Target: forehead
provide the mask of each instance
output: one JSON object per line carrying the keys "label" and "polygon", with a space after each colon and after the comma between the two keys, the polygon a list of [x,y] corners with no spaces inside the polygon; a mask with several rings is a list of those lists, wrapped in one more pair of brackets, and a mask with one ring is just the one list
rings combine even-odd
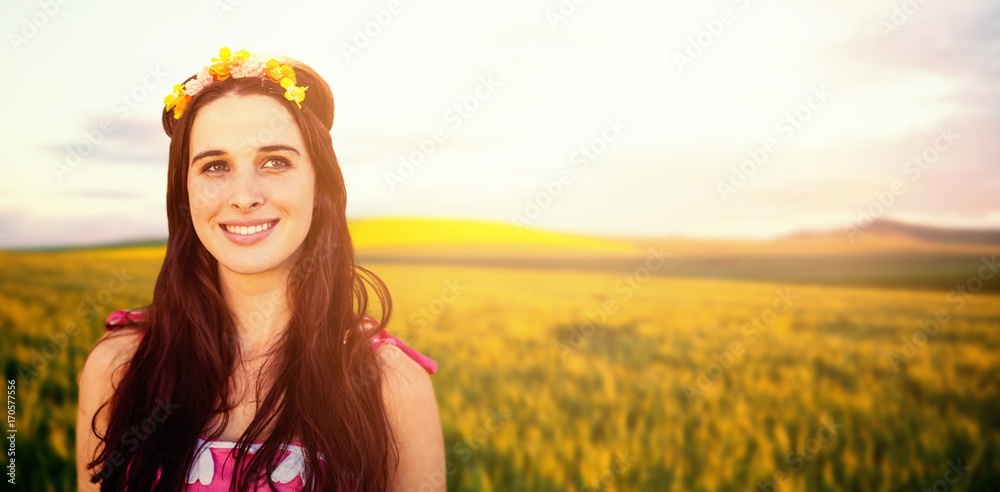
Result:
{"label": "forehead", "polygon": [[200,108],[193,123],[190,136],[189,151],[191,156],[206,150],[221,150],[231,153],[271,144],[287,144],[300,149],[304,147],[299,129],[286,107],[269,97],[261,95],[235,96],[230,95],[213,101]]}

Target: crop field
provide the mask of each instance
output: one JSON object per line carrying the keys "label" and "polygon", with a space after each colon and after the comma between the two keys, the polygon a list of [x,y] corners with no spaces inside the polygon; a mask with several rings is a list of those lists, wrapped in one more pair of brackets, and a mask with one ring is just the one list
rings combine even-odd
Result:
{"label": "crop field", "polygon": [[[634,268],[610,272],[366,263],[388,283],[395,304],[389,331],[440,363],[434,382],[446,441],[448,490],[654,490],[658,491],[945,490],[1000,490],[1000,295],[986,291],[911,290],[669,277],[641,260]],[[160,247],[52,252],[0,252],[0,359],[8,380],[16,380],[16,455],[18,487],[23,490],[75,490],[74,445],[77,374],[91,345],[102,334],[104,317],[113,310],[148,305],[164,249]]]}

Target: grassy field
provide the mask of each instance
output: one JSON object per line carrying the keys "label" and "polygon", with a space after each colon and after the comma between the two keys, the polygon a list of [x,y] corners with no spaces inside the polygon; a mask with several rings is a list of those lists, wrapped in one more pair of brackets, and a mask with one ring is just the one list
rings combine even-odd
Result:
{"label": "grassy field", "polygon": [[[396,308],[389,330],[440,363],[435,385],[446,439],[449,490],[932,490],[986,490],[1000,483],[1000,296],[985,291],[965,296],[945,290],[908,290],[651,276],[641,260],[632,267],[607,273],[461,266],[367,264],[389,284]],[[25,490],[72,490],[75,479],[73,451],[77,373],[110,310],[148,304],[163,248],[143,248],[35,253],[0,252],[0,359],[8,379],[16,379],[18,488]]]}

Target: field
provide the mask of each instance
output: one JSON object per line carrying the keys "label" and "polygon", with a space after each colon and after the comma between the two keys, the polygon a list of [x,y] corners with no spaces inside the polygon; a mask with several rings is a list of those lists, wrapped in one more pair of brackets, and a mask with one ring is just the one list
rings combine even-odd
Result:
{"label": "field", "polygon": [[[396,305],[389,330],[441,364],[433,377],[446,438],[449,490],[936,490],[1000,490],[1000,295],[985,291],[965,295],[930,289],[916,290],[666,277],[664,269],[637,261],[633,267],[607,272],[367,263],[389,284]],[[0,357],[7,379],[16,379],[17,483],[21,490],[73,490],[75,481],[73,454],[77,373],[110,310],[148,304],[163,248],[143,248],[23,253],[0,252]]]}

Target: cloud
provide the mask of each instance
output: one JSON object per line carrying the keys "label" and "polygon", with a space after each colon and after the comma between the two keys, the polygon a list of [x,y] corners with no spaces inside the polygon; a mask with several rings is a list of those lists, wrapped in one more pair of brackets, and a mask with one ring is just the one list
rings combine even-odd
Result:
{"label": "cloud", "polygon": [[[251,30],[247,27],[292,16],[280,5],[247,1],[221,19],[202,4],[181,0],[170,8],[190,14],[185,26],[204,35],[177,38],[170,24],[153,22],[158,11],[147,4],[67,10],[17,56],[24,73],[50,73],[52,65],[79,77],[34,77],[32,89],[46,98],[22,97],[23,91],[7,91],[3,106],[19,117],[0,120],[0,131],[20,136],[0,167],[15,179],[0,183],[0,230],[25,241],[115,240],[165,229],[162,205],[169,142],[159,124],[160,97],[225,44],[288,53],[309,63],[328,79],[338,100],[333,136],[347,182],[352,214],[433,215],[507,220],[569,164],[576,149],[599,134],[605,117],[620,117],[630,128],[545,210],[537,225],[554,229],[637,235],[769,235],[806,225],[834,224],[902,174],[905,162],[926,147],[939,129],[952,126],[963,138],[897,205],[893,213],[942,218],[995,216],[1000,206],[993,197],[1000,168],[1000,40],[1000,4],[994,1],[925,2],[885,38],[879,28],[905,0],[805,3],[792,0],[685,2],[646,1],[582,3],[566,21],[552,27],[545,14],[558,3],[521,0],[475,7],[457,0],[409,4],[350,62],[340,51],[371,18],[371,7],[356,3],[331,7],[328,15],[305,16],[296,32]],[[803,103],[813,84],[824,84],[835,95],[725,204],[714,187],[766,137],[776,137],[775,120]],[[478,76],[492,74],[501,84],[393,193],[384,179],[445,121],[445,111],[475,92]],[[726,9],[736,10],[749,4],[681,74],[671,57]],[[116,126],[60,181],[50,166],[88,142],[86,133],[106,117]],[[125,118],[114,112],[115,102],[143,81],[151,66],[165,74]],[[35,6],[0,7],[15,19]],[[93,72],[94,59],[110,60]]]}
{"label": "cloud", "polygon": [[[169,141],[159,124],[148,120],[128,119],[122,120],[103,117],[94,117],[91,124],[84,127],[75,140],[68,140],[40,146],[40,150],[50,155],[50,160],[61,163],[74,162],[71,157],[78,157],[79,163],[75,167],[91,163],[139,165],[166,166],[166,157]],[[110,120],[110,125],[105,121]]]}

